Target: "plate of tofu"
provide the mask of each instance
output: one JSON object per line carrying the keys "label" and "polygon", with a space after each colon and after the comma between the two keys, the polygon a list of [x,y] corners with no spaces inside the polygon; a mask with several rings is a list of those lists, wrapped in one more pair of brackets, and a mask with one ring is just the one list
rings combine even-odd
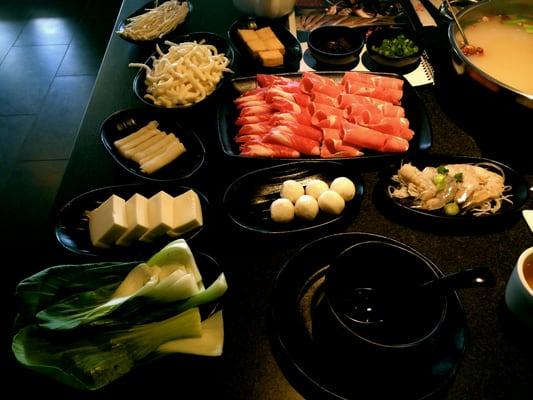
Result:
{"label": "plate of tofu", "polygon": [[61,245],[74,253],[91,256],[110,256],[115,255],[128,258],[137,258],[160,248],[178,237],[190,241],[201,233],[205,226],[208,207],[208,200],[202,193],[192,188],[182,186],[145,183],[104,187],[87,192],[75,198],[62,207],[57,214],[54,234]]}
{"label": "plate of tofu", "polygon": [[290,32],[286,27],[279,23],[266,18],[252,17],[245,17],[235,21],[230,27],[228,31],[228,36],[233,47],[244,65],[244,69],[250,69],[257,72],[273,73],[286,72],[294,72],[299,70],[300,62],[302,55],[302,50],[299,42]]}
{"label": "plate of tofu", "polygon": [[105,148],[116,162],[130,173],[145,180],[162,182],[183,179],[190,177],[202,166],[205,160],[205,151],[202,141],[193,131],[178,124],[172,116],[152,110],[136,108],[118,111],[107,118],[101,126],[101,140]]}

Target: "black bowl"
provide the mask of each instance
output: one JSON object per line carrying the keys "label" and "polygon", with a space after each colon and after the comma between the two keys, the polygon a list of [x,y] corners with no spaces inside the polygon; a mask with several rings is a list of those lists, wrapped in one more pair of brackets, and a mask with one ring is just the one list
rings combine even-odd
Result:
{"label": "black bowl", "polygon": [[[400,68],[402,68],[416,64],[422,55],[423,49],[420,42],[412,31],[400,28],[389,27],[391,28],[379,28],[372,32],[366,39],[366,49],[368,54],[373,61],[382,66]],[[377,52],[373,47],[379,47],[385,39],[393,39],[403,34],[408,39],[412,40],[418,48],[416,52],[408,56],[389,56],[383,55]]]}
{"label": "black bowl", "polygon": [[337,26],[332,25],[328,26],[322,26],[317,28],[310,32],[308,39],[308,46],[312,56],[319,61],[323,63],[337,65],[349,64],[356,61],[365,43],[364,35],[364,31],[360,29],[343,26]]}
{"label": "black bowl", "polygon": [[[365,241],[348,248],[339,255],[331,264],[325,276],[325,314],[330,314],[328,326],[334,338],[333,343],[342,343],[346,349],[353,347],[389,356],[395,353],[403,355],[425,351],[445,319],[447,310],[447,297],[441,294],[426,294],[410,295],[409,287],[415,287],[440,276],[439,271],[429,262],[418,254],[406,248],[382,241]],[[385,293],[394,293],[393,298],[387,298]],[[405,293],[397,289],[405,286]]]}
{"label": "black bowl", "polygon": [[[163,110],[190,109],[200,104],[203,104],[217,93],[223,85],[228,73],[224,73],[214,90],[203,99],[195,103],[184,105],[177,104],[171,107],[166,107],[154,104],[151,100],[144,98],[146,91],[146,86],[145,82],[146,72],[145,68],[140,68],[133,81],[133,90],[136,95],[145,105]],[[223,52],[229,60],[228,68],[231,68],[233,61],[233,52],[226,39],[219,35],[208,32],[196,32],[168,39],[170,41],[177,44],[185,42],[195,41],[199,42],[204,40],[205,44],[213,45],[217,50],[219,54]],[[151,68],[153,64],[153,57],[159,57],[159,53],[155,52],[144,63]],[[160,44],[159,46],[163,52],[167,52],[169,46],[165,44]]]}
{"label": "black bowl", "polygon": [[[299,70],[302,53],[300,42],[293,36],[291,32],[280,23],[267,18],[253,17],[244,17],[235,21],[228,30],[228,36],[231,43],[238,55],[244,69],[262,73],[277,73],[295,71]],[[284,62],[282,65],[271,67],[265,67],[256,59],[251,55],[245,43],[238,33],[238,29],[250,29],[250,26],[259,29],[265,27],[270,27],[278,39],[285,46]]]}
{"label": "black bowl", "polygon": [[[117,29],[115,33],[117,33],[122,39],[127,41],[131,43],[149,46],[149,45],[153,45],[158,42],[161,42],[168,38],[169,36],[177,33],[181,31],[187,20],[192,10],[192,5],[190,1],[187,2],[188,8],[188,12],[183,22],[179,24],[173,29],[167,32],[159,37],[152,39],[148,39],[144,40],[140,39],[133,39],[125,35],[124,31],[129,19],[143,14],[147,12],[147,11],[156,7],[156,1],[151,1],[146,4],[120,22]],[[162,1],[158,4],[161,5]]]}

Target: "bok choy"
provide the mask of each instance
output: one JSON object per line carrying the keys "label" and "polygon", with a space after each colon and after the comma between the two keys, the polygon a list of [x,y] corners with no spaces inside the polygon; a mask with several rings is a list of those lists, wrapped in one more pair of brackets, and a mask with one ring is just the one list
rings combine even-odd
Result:
{"label": "bok choy", "polygon": [[108,289],[98,288],[94,290],[77,293],[67,297],[38,312],[37,317],[41,326],[49,329],[66,330],[73,329],[79,326],[92,323],[110,314],[126,303],[137,297],[143,297],[160,302],[172,302],[186,299],[204,290],[202,278],[191,251],[183,238],[171,243],[154,256],[146,263],[142,263],[133,268],[111,295]]}
{"label": "bok choy", "polygon": [[[221,310],[202,322],[199,307],[220,298],[228,288],[224,273],[210,277],[204,288],[204,279],[186,242],[180,239],[171,243],[144,263],[104,263],[54,266],[23,280],[17,287],[16,297],[21,306],[16,325],[17,332],[13,339],[12,349],[18,361],[24,365],[74,387],[90,390],[101,388],[131,370],[139,360],[154,352],[161,353],[178,352],[213,356],[221,354],[223,343],[223,326]],[[204,266],[209,266],[208,257],[202,256]]]}

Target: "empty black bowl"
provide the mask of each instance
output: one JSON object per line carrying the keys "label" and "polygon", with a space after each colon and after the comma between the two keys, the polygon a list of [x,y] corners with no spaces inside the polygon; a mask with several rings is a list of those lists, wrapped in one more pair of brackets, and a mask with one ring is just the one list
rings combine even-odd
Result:
{"label": "empty black bowl", "polygon": [[[379,28],[372,32],[366,39],[366,47],[368,54],[373,61],[380,65],[388,67],[402,68],[413,65],[419,61],[423,51],[420,40],[418,40],[413,32],[405,29],[391,27],[389,28]],[[376,49],[382,46],[384,39],[393,40],[401,35],[403,35],[406,39],[410,39],[415,44],[417,49],[414,53],[407,55],[386,55],[379,53]]]}
{"label": "empty black bowl", "polygon": [[360,29],[343,26],[321,26],[310,32],[308,39],[308,46],[312,56],[320,62],[327,64],[338,65],[350,64],[357,60],[365,42],[364,35],[364,31]]}
{"label": "empty black bowl", "polygon": [[[433,341],[445,319],[447,308],[447,297],[440,294],[423,295],[425,297],[409,296],[408,288],[413,287],[441,276],[441,272],[428,260],[420,254],[411,249],[380,241],[365,241],[350,247],[340,254],[331,264],[325,276],[325,313],[329,322],[322,325],[329,327],[333,340],[329,342],[341,344],[346,350],[353,347],[377,353],[402,355],[419,353],[426,351]],[[407,288],[405,297],[394,298],[394,302],[387,302],[385,308],[373,298],[373,304],[369,304],[364,289],[398,292],[398,286]],[[380,313],[377,316],[367,312]]]}

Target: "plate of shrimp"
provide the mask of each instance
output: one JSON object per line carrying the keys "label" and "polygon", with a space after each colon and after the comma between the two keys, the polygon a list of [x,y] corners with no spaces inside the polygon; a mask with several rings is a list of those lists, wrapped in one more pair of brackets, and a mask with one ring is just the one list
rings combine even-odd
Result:
{"label": "plate of shrimp", "polygon": [[510,221],[524,205],[527,199],[527,184],[518,172],[506,165],[497,161],[484,158],[461,156],[429,155],[418,158],[406,158],[382,172],[375,193],[377,204],[383,206],[394,215],[400,215],[414,221],[462,226],[466,224],[476,225],[495,222]]}

